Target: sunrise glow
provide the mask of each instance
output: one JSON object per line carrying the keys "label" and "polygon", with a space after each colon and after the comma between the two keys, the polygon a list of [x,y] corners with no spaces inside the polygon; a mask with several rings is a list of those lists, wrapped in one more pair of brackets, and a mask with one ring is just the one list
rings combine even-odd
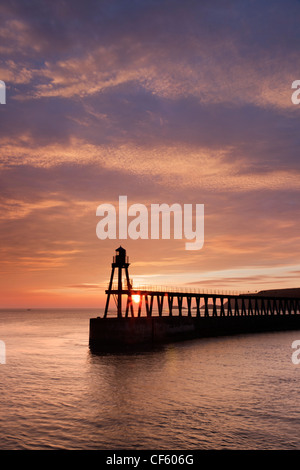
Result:
{"label": "sunrise glow", "polygon": [[138,294],[134,294],[133,296],[132,294],[132,299],[134,303],[139,303],[140,301],[140,295]]}

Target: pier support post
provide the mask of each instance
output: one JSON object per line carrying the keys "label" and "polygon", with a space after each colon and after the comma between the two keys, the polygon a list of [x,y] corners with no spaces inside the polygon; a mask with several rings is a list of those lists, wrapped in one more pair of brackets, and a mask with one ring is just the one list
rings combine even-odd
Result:
{"label": "pier support post", "polygon": [[145,301],[147,317],[151,317],[152,316],[153,302],[153,295],[150,294],[150,306],[148,300],[148,296],[149,295],[145,294]]}
{"label": "pier support post", "polygon": [[197,314],[196,312],[197,317],[200,317],[200,296],[196,296],[196,302]]}
{"label": "pier support post", "polygon": [[217,316],[216,300],[216,296],[214,296],[213,299],[213,316]]}
{"label": "pier support post", "polygon": [[157,300],[159,316],[162,316],[163,306],[164,294],[160,295],[157,295]]}
{"label": "pier support post", "polygon": [[104,315],[105,319],[107,316],[108,309],[110,298],[110,293],[112,289],[112,285],[113,281],[115,267],[112,264],[112,268],[110,281],[108,291],[106,303]]}
{"label": "pier support post", "polygon": [[209,316],[208,303],[208,297],[206,296],[204,297],[205,303],[205,317],[208,317]]}
{"label": "pier support post", "polygon": [[231,301],[231,297],[228,297],[227,302],[227,316],[232,316],[232,310]]}
{"label": "pier support post", "polygon": [[191,316],[191,296],[187,296],[188,313],[188,316]]}
{"label": "pier support post", "polygon": [[169,312],[169,316],[172,316],[173,302],[173,297],[174,299],[173,295],[168,294],[168,300]]}
{"label": "pier support post", "polygon": [[222,296],[221,298],[221,307],[220,314],[221,316],[225,316],[224,304],[224,300]]}
{"label": "pier support post", "polygon": [[178,304],[179,316],[182,316],[182,298],[183,300],[182,296],[178,295],[177,296]]}

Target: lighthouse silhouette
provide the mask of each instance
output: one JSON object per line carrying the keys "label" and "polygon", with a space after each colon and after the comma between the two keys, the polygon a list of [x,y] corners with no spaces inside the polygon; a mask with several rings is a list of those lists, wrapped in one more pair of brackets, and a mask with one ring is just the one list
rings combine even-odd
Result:
{"label": "lighthouse silhouette", "polygon": [[[128,268],[130,264],[127,256],[126,255],[126,250],[121,246],[116,249],[116,254],[113,258],[111,274],[109,286],[107,293],[107,297],[104,315],[105,318],[107,315],[109,304],[111,294],[117,293],[117,314],[120,319],[122,316],[122,293],[128,293],[128,301],[130,305],[131,311],[131,315],[134,316],[132,303],[131,296],[131,288],[132,288],[129,277]],[[126,276],[127,290],[123,291],[122,280],[122,272],[123,268]],[[117,287],[117,291],[111,287],[113,287],[113,281],[116,268],[118,272],[117,276],[118,282]]]}

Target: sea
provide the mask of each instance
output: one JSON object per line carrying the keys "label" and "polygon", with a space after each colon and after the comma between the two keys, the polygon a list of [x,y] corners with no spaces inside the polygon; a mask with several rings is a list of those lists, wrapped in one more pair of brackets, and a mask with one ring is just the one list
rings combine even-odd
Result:
{"label": "sea", "polygon": [[33,309],[29,310],[0,310],[0,338],[2,349],[2,359],[0,365],[0,450],[140,450],[144,449],[181,450],[300,450],[300,364],[292,362],[293,342],[300,339],[300,331],[265,333],[189,340],[137,351],[95,354],[89,350],[89,319],[103,314],[99,309]]}

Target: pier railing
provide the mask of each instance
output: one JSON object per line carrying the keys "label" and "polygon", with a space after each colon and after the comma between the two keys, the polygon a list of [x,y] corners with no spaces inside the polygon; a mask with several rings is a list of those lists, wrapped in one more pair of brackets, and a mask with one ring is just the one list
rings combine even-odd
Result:
{"label": "pier railing", "polygon": [[[131,291],[135,293],[142,292],[159,292],[163,293],[167,292],[174,293],[182,293],[199,294],[222,295],[231,295],[233,296],[238,295],[249,294],[257,295],[257,291],[252,292],[248,291],[249,292],[234,290],[215,289],[211,289],[188,287],[182,287],[162,285],[145,285],[135,284],[131,286]],[[115,282],[110,289],[115,291],[118,289],[118,285]],[[123,290],[127,290],[125,284]],[[109,284],[106,288],[109,289]]]}

